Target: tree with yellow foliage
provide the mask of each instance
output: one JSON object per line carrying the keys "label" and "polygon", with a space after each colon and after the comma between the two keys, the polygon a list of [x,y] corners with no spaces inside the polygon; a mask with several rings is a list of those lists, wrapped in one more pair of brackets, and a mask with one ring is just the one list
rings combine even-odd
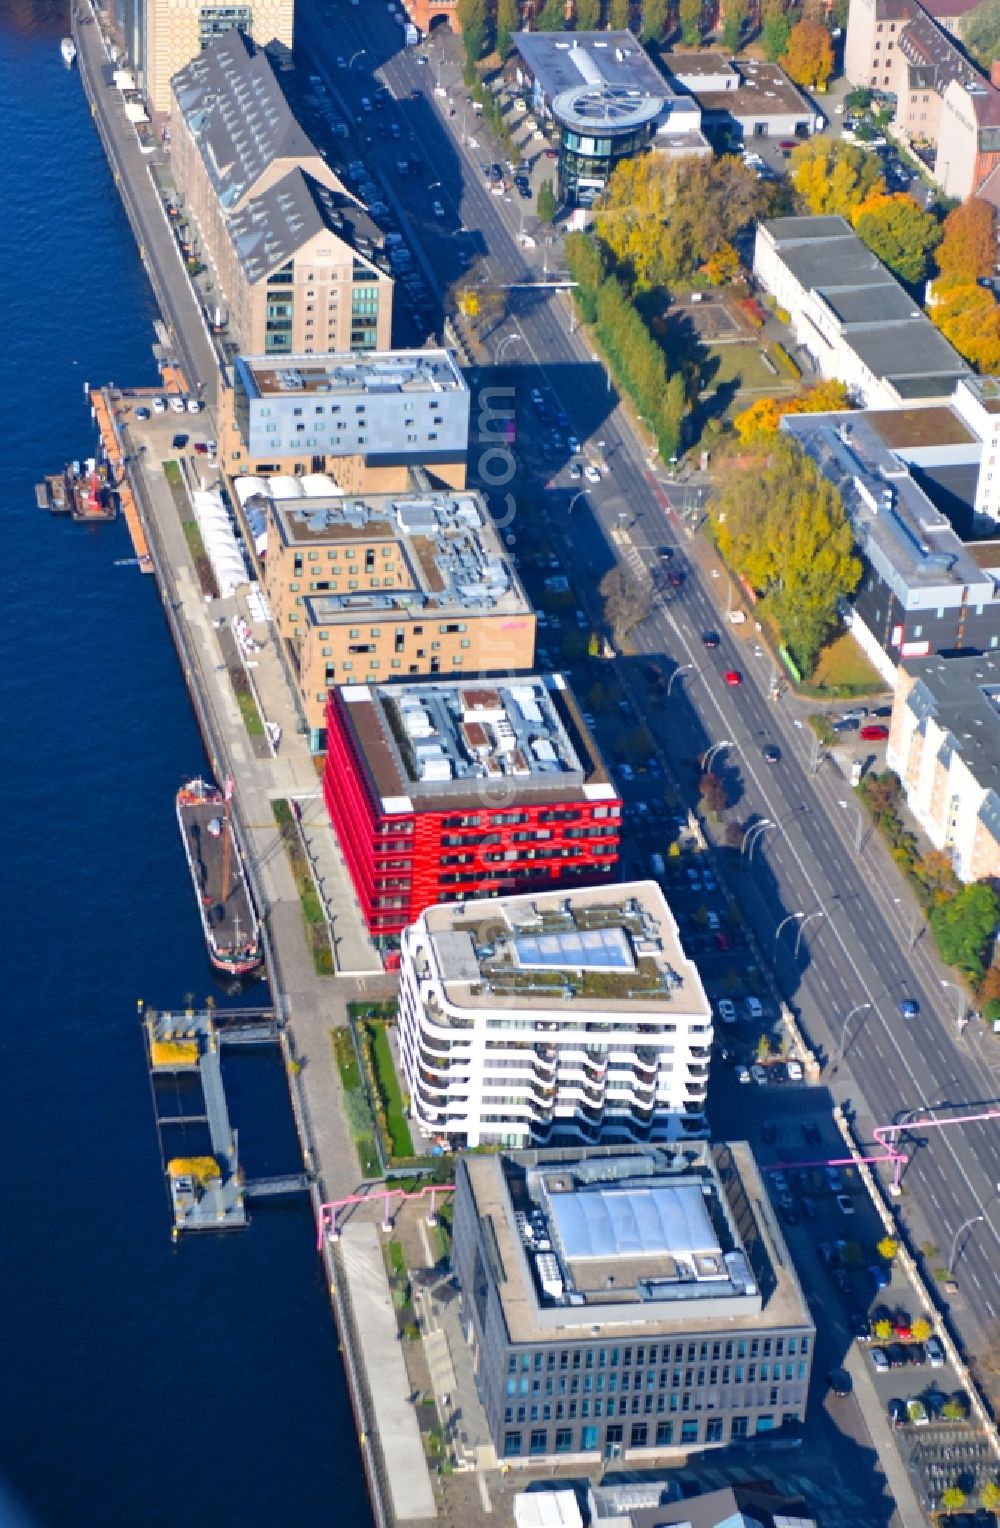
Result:
{"label": "tree with yellow foliage", "polygon": [[852,221],[856,232],[866,245],[901,281],[913,285],[926,278],[931,253],[942,240],[941,226],[933,213],[922,208],[907,194],[890,194],[871,192],[852,212]]}
{"label": "tree with yellow foliage", "polygon": [[727,285],[736,279],[740,270],[739,256],[731,244],[726,240],[714,254],[712,254],[701,268],[703,273],[712,286]]}
{"label": "tree with yellow foliage", "polygon": [[796,442],[784,436],[776,438],[759,461],[730,473],[713,497],[711,512],[720,551],[727,561],[764,595],[799,668],[810,673],[819,650],[836,625],[839,600],[854,591],[861,577],[861,563],[854,550],[854,537],[839,493]]}
{"label": "tree with yellow foliage", "polygon": [[853,211],[871,196],[885,194],[885,182],[881,175],[877,156],[842,141],[830,141],[814,136],[793,152],[790,161],[790,177],[794,188],[804,200],[809,211],[817,215],[837,214],[850,218]]}
{"label": "tree with yellow foliage", "polygon": [[849,407],[847,390],[841,382],[831,379],[819,383],[797,396],[768,397],[757,400],[733,419],[733,424],[741,442],[747,444],[778,433],[781,420],[785,414],[839,411]]}
{"label": "tree with yellow foliage", "polygon": [[762,213],[768,201],[768,191],[735,156],[709,159],[647,155],[623,161],[615,168],[595,213],[595,231],[617,264],[627,272],[639,288],[659,287],[691,274],[718,253],[742,227]]}
{"label": "tree with yellow foliage", "polygon": [[932,320],[951,345],[980,373],[991,374],[1000,370],[1000,307],[990,291],[973,282],[953,279],[935,284],[935,301],[929,312]]}
{"label": "tree with yellow foliage", "polygon": [[811,90],[825,85],[833,71],[834,63],[833,46],[828,29],[818,21],[805,19],[798,22],[792,27],[786,52],[781,63],[794,82]]}
{"label": "tree with yellow foliage", "polygon": [[950,212],[944,222],[942,240],[936,252],[935,260],[940,275],[974,281],[992,274],[995,260],[994,208],[980,198],[971,197]]}

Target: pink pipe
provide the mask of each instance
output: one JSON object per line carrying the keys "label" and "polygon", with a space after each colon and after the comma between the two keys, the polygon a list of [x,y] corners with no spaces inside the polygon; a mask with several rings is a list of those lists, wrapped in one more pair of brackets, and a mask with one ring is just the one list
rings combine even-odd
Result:
{"label": "pink pipe", "polygon": [[384,1185],[368,1194],[354,1194],[321,1204],[319,1210],[317,1237],[317,1250],[322,1250],[324,1230],[329,1223],[335,1232],[337,1212],[343,1206],[368,1202],[380,1196],[384,1198],[383,1227],[390,1226],[390,1201],[392,1196],[397,1195],[405,1202],[431,1196],[432,1213],[436,1194],[454,1193],[455,1184],[435,1185],[426,1186],[416,1191],[410,1192]]}

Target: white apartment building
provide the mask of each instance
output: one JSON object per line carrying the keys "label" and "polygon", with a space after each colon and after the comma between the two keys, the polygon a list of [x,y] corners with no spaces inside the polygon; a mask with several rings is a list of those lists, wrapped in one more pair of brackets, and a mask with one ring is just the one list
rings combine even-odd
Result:
{"label": "white apartment building", "polygon": [[414,1117],[422,1129],[451,1146],[605,1143],[691,1138],[702,1136],[713,1031],[711,1009],[696,968],[681,947],[677,923],[659,887],[651,882],[482,900],[431,907],[402,934],[398,1040]]}

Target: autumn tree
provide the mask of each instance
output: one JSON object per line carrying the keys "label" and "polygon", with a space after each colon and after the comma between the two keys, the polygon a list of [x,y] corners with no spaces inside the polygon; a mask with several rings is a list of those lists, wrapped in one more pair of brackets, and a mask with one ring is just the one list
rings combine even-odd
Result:
{"label": "autumn tree", "polygon": [[537,31],[548,32],[562,31],[565,19],[565,7],[564,0],[544,0],[544,7],[537,11],[533,24],[533,29]]}
{"label": "autumn tree", "polygon": [[631,20],[631,5],[630,0],[611,0],[609,15],[609,22],[612,30],[623,30],[629,28]]}
{"label": "autumn tree", "polygon": [[702,266],[702,271],[712,286],[722,286],[731,283],[739,275],[740,267],[739,257],[736,251],[728,241],[724,241]]}
{"label": "autumn tree", "polygon": [[700,781],[699,793],[704,814],[718,817],[727,807],[727,795],[724,783],[715,773],[709,771],[702,774]]}
{"label": "autumn tree", "polygon": [[668,0],[644,0],[642,11],[641,39],[644,43],[657,42],[662,38],[666,24],[668,9]]}
{"label": "autumn tree", "polygon": [[748,444],[779,432],[781,418],[786,414],[842,411],[850,406],[846,386],[834,379],[823,381],[797,395],[782,397],[768,397],[757,400],[732,420],[741,443]]}
{"label": "autumn tree", "polygon": [[985,1],[963,17],[960,26],[961,37],[966,49],[980,64],[988,72],[993,62],[1000,54],[1000,0],[983,0]]}
{"label": "autumn tree", "polygon": [[520,18],[517,0],[497,0],[496,23],[496,48],[501,58],[505,58],[511,49],[513,35],[520,27]]}
{"label": "autumn tree", "polygon": [[940,276],[974,282],[992,274],[995,260],[994,211],[992,206],[980,198],[971,197],[949,213],[943,224],[943,237],[936,251],[935,261]]}
{"label": "autumn tree", "polygon": [[617,263],[631,274],[638,288],[658,287],[694,273],[767,206],[767,190],[735,156],[710,159],[648,155],[623,161],[614,170],[595,213],[595,231]]}
{"label": "autumn tree", "polygon": [[887,1235],[880,1240],[875,1247],[878,1254],[885,1262],[892,1263],[897,1255],[899,1248],[899,1244],[897,1240]]}
{"label": "autumn tree", "polygon": [[810,673],[820,648],[836,624],[838,603],[855,589],[861,576],[861,563],[854,551],[853,534],[838,491],[793,439],[778,436],[762,458],[729,474],[713,498],[711,511],[719,548],[726,560],[762,594],[800,668]]}
{"label": "autumn tree", "polygon": [[982,1507],[989,1511],[996,1512],[1000,1507],[1000,1485],[993,1481],[987,1481],[979,1488],[979,1500]]}
{"label": "autumn tree", "polygon": [[929,316],[950,344],[980,373],[991,374],[1000,370],[1000,307],[990,291],[973,282],[956,280],[935,283],[933,304]]}
{"label": "autumn tree", "polygon": [[598,28],[600,20],[601,0],[574,0],[574,26],[579,31],[592,31]]}
{"label": "autumn tree", "polygon": [[722,34],[723,46],[732,53],[738,52],[744,27],[749,17],[749,0],[725,0]]}
{"label": "autumn tree", "polygon": [[782,60],[783,67],[795,83],[810,89],[825,85],[833,70],[834,62],[832,43],[828,29],[816,20],[801,20],[792,27],[787,50]]}
{"label": "autumn tree", "polygon": [[792,152],[789,166],[792,185],[803,199],[809,212],[816,214],[838,214],[849,218],[855,208],[872,196],[885,193],[885,184],[880,172],[877,156],[849,143],[814,136]]}
{"label": "autumn tree", "polygon": [[911,1324],[911,1333],[914,1340],[921,1343],[926,1343],[933,1333],[933,1327],[931,1322],[925,1317],[916,1317]]}
{"label": "autumn tree", "polygon": [[787,14],[783,0],[764,0],[762,11],[761,42],[765,56],[770,62],[777,62],[784,57],[788,49],[792,28],[792,23]]}
{"label": "autumn tree", "polygon": [[966,1500],[965,1492],[956,1485],[949,1485],[941,1492],[940,1503],[942,1510],[949,1513],[961,1511],[965,1504]]}
{"label": "autumn tree", "polygon": [[686,47],[695,47],[701,41],[702,13],[702,0],[679,0],[679,19],[682,41]]}
{"label": "autumn tree", "polygon": [[632,630],[644,620],[649,611],[650,601],[647,586],[641,583],[630,570],[618,563],[606,573],[600,582],[599,589],[604,605],[604,616],[618,644]]}
{"label": "autumn tree", "polygon": [[870,250],[902,281],[912,286],[926,277],[931,253],[941,241],[941,229],[937,218],[906,194],[887,195],[875,192],[869,195],[854,211],[852,220],[855,231]]}

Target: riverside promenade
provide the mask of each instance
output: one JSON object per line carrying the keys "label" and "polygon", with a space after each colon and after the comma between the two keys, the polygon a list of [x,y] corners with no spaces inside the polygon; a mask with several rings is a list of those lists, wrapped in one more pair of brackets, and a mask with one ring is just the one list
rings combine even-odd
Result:
{"label": "riverside promenade", "polygon": [[[283,1022],[286,1071],[306,1168],[313,1181],[313,1205],[366,1191],[344,1113],[342,1090],[332,1051],[331,1029],[346,1023],[349,1001],[395,995],[369,938],[323,804],[316,767],[299,725],[297,702],[276,648],[273,627],[254,619],[243,592],[207,603],[188,549],[176,487],[168,482],[163,462],[172,456],[168,433],[156,434],[156,421],[139,422],[126,390],[107,393],[120,453],[148,545],[166,617],[215,777],[235,780],[234,827],[262,924],[273,1002]],[[370,1255],[383,1200],[373,1199],[370,1213],[363,1203],[323,1252],[376,1523],[437,1521],[438,1507],[402,1363],[384,1361],[392,1304],[382,1261]],[[181,367],[189,390],[212,408],[217,393],[219,360],[150,173],[150,163],[122,109],[99,13],[83,6],[73,13],[81,81],[168,332],[173,361]],[[272,811],[277,800],[297,802],[301,838],[324,906],[337,975],[319,976],[306,937],[301,902]],[[246,671],[262,717],[281,729],[281,749],[247,731],[229,676],[236,652],[231,625],[238,616],[251,621],[260,649]],[[194,458],[184,460],[182,477],[191,482]],[[191,973],[177,973],[181,987],[189,986]]]}

